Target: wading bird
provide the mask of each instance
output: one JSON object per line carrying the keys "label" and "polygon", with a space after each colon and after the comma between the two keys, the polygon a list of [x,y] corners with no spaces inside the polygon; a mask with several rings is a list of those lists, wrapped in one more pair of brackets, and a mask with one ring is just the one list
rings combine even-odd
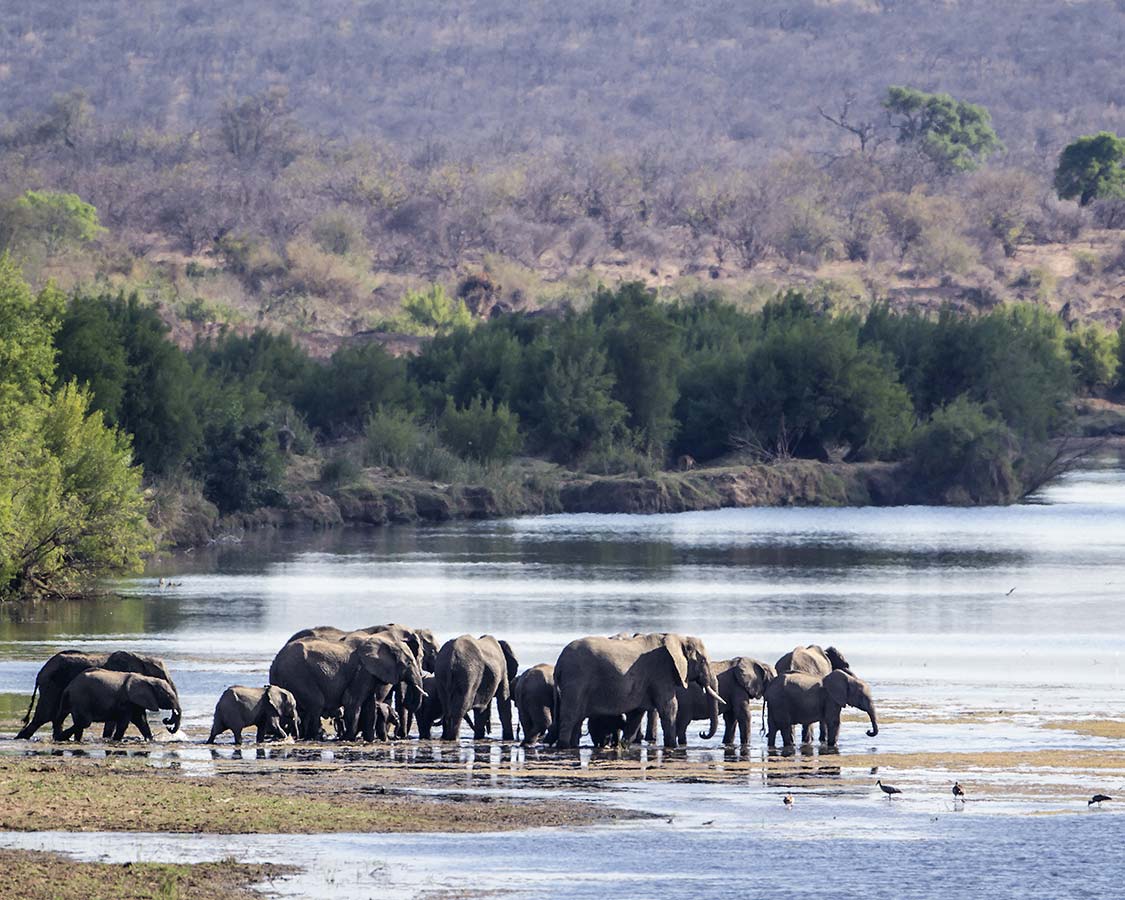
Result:
{"label": "wading bird", "polygon": [[965,793],[959,783],[955,782],[952,788],[952,793],[956,801],[964,801],[965,797]]}
{"label": "wading bird", "polygon": [[1097,804],[1100,808],[1103,801],[1107,801],[1112,800],[1112,797],[1099,793],[1093,796],[1088,802],[1088,807]]}
{"label": "wading bird", "polygon": [[786,808],[790,809],[793,807],[794,801],[792,795],[788,794],[783,798],[783,802]]}
{"label": "wading bird", "polygon": [[893,799],[893,796],[902,793],[900,789],[887,785],[882,784],[881,780],[877,780],[876,784],[888,797],[888,799]]}

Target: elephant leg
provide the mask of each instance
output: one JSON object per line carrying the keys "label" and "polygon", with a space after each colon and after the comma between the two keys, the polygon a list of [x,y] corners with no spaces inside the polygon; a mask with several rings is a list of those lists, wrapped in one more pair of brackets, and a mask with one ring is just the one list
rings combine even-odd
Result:
{"label": "elephant leg", "polygon": [[723,713],[724,730],[721,744],[722,743],[724,746],[733,744],[736,724],[734,715],[725,709]]}
{"label": "elephant leg", "polygon": [[831,720],[826,723],[826,744],[830,747],[836,747],[838,742],[839,720]]}
{"label": "elephant leg", "polygon": [[31,719],[17,734],[17,739],[28,739],[34,735],[39,728],[51,721],[59,705],[59,697],[57,692],[49,688],[45,690],[37,686],[39,693],[38,701]]}
{"label": "elephant leg", "polygon": [[646,714],[644,709],[632,711],[626,714],[622,737],[622,741],[626,743],[631,744],[638,741],[640,736],[643,719]]}
{"label": "elephant leg", "polygon": [[139,730],[144,740],[149,741],[153,739],[152,731],[148,724],[146,712],[143,708],[135,707],[131,716],[131,721]]}
{"label": "elephant leg", "polygon": [[483,709],[473,711],[474,724],[473,728],[474,740],[483,740],[490,731],[490,706]]}
{"label": "elephant leg", "polygon": [[811,735],[812,733],[810,724],[803,724],[801,734],[801,744],[807,744],[811,743]]}
{"label": "elephant leg", "polygon": [[649,743],[656,743],[656,725],[658,716],[655,709],[648,709],[647,716],[645,734],[645,740]]}
{"label": "elephant leg", "polygon": [[214,722],[209,736],[204,743],[209,744],[214,744],[218,735],[227,729],[220,727],[220,722]]}
{"label": "elephant leg", "polygon": [[750,742],[752,732],[751,728],[752,722],[752,715],[749,703],[738,711],[737,716],[737,723],[739,734],[739,741],[741,746],[748,746]]}
{"label": "elephant leg", "polygon": [[501,721],[502,733],[502,740],[511,742],[515,740],[512,717],[512,707],[509,698],[497,698],[497,702],[499,717]]}
{"label": "elephant leg", "polygon": [[561,748],[575,748],[579,746],[581,735],[581,727],[583,719],[580,713],[579,705],[574,702],[568,703],[564,701],[560,703],[560,711],[557,726],[557,745]]}
{"label": "elephant leg", "polygon": [[660,710],[660,721],[663,734],[665,748],[674,749],[677,745],[676,720],[678,709],[678,701],[673,695]]}
{"label": "elephant leg", "polygon": [[783,746],[787,748],[792,748],[794,745],[794,728],[793,724],[788,724],[782,728],[782,732]]}
{"label": "elephant leg", "polygon": [[129,716],[122,716],[114,723],[113,734],[113,740],[118,741],[123,740],[130,721]]}
{"label": "elephant leg", "polygon": [[[118,725],[118,719],[107,719],[104,723],[103,727],[102,740],[108,740],[115,739],[114,735]],[[119,740],[121,738],[115,738]]]}

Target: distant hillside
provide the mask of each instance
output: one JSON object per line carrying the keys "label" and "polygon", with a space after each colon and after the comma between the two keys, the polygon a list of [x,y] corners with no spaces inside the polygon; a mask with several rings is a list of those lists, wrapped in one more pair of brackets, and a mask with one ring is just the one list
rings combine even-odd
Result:
{"label": "distant hillside", "polygon": [[925,90],[942,90],[987,105],[1016,160],[1052,155],[1075,132],[1125,129],[1125,81],[1120,77],[1125,11],[1115,0],[947,0],[868,0],[861,2],[826,0],[568,0],[508,0],[387,2],[270,0],[63,0],[28,0],[7,5],[0,29],[0,116],[12,118],[41,111],[55,94],[84,88],[100,117],[175,131],[208,123],[223,99],[283,86],[300,121],[322,136],[372,136],[410,144],[417,154],[455,145],[524,151],[557,142],[589,146],[660,145],[699,155],[750,159],[780,147],[822,148],[833,130],[818,116],[817,107],[833,108],[847,91],[857,95],[855,114],[872,115],[887,83],[909,83]]}

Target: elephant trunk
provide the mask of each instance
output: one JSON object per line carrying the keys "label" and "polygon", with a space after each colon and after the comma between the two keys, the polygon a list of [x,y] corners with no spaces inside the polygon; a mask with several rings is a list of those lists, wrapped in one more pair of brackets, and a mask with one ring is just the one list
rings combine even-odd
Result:
{"label": "elephant trunk", "polygon": [[420,669],[416,665],[409,667],[406,671],[404,679],[407,686],[403,700],[405,707],[412,712],[417,713],[421,707],[423,701],[428,695],[423,687],[423,681]]}
{"label": "elephant trunk", "polygon": [[868,712],[871,725],[871,730],[866,732],[867,736],[872,737],[877,736],[879,731],[877,722],[876,713],[874,705],[870,705],[866,712]]}
{"label": "elephant trunk", "polygon": [[717,689],[718,685],[717,680],[708,668],[704,692],[709,701],[709,731],[700,733],[700,738],[709,739],[713,738],[717,731],[719,716],[719,707],[724,704]]}
{"label": "elephant trunk", "polygon": [[171,734],[175,734],[179,729],[182,717],[182,711],[177,707],[172,710],[170,717],[163,720],[163,722]]}

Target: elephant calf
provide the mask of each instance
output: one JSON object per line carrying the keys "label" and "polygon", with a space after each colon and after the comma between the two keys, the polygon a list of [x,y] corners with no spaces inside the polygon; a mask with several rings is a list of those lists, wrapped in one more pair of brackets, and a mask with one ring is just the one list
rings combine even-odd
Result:
{"label": "elephant calf", "polygon": [[849,706],[868,712],[871,726],[867,736],[874,737],[879,734],[875,706],[869,686],[846,670],[835,670],[821,678],[801,673],[780,675],[772,681],[766,689],[765,695],[768,706],[768,742],[770,747],[774,746],[777,733],[781,732],[785,748],[794,746],[793,727],[798,724],[809,725],[819,722],[825,724],[827,745],[833,747],[837,745],[842,707]]}
{"label": "elephant calf", "polygon": [[[146,710],[171,709],[171,717],[163,721],[167,726],[179,722],[181,715],[178,698],[168,683],[162,679],[148,676],[97,669],[80,672],[63,691],[53,728],[61,741],[73,736],[77,741],[81,741],[84,729],[94,722],[114,723],[112,739],[120,741],[130,721],[135,724],[146,741],[153,738],[145,714]],[[62,731],[62,725],[68,714],[73,718],[72,728]]]}
{"label": "elephant calf", "polygon": [[532,667],[519,674],[512,684],[512,696],[515,704],[523,734],[522,745],[532,745],[550,734],[553,721],[553,709],[555,696],[554,665],[541,664]]}
{"label": "elephant calf", "polygon": [[259,687],[231,686],[224,691],[215,707],[212,729],[206,743],[213,744],[218,736],[228,730],[233,733],[234,742],[237,746],[242,743],[242,731],[249,727],[256,727],[256,740],[258,744],[268,739],[281,738],[287,735],[297,738],[296,702],[292,692],[274,685]]}

